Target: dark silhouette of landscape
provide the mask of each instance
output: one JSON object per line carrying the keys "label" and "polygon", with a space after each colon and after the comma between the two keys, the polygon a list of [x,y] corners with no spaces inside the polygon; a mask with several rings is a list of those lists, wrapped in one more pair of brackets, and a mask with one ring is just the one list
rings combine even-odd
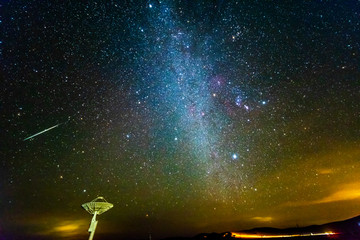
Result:
{"label": "dark silhouette of landscape", "polygon": [[[163,240],[207,240],[230,239],[256,239],[254,235],[258,235],[258,239],[298,239],[315,240],[326,239],[349,240],[360,240],[360,216],[358,216],[353,218],[342,221],[334,222],[321,225],[315,225],[304,227],[281,229],[267,227],[265,228],[256,228],[249,230],[243,230],[231,232],[217,233],[202,233],[190,238],[178,237],[167,238]],[[235,238],[235,233],[243,233],[244,237]],[[247,233],[249,237],[245,236]],[[277,236],[284,236],[282,237],[275,237]],[[289,236],[293,235],[293,237]]]}
{"label": "dark silhouette of landscape", "polygon": [[[322,240],[328,239],[343,240],[360,240],[360,215],[346,220],[318,225],[313,225],[305,227],[301,227],[281,229],[268,227],[260,228],[256,228],[248,230],[237,230],[229,232],[217,233],[201,233],[191,237],[184,237],[180,236],[176,237],[171,237],[160,239],[163,240],[226,240],[249,239],[272,239],[274,240],[285,239]],[[150,238],[143,239],[139,239],[135,236],[130,236],[124,237],[117,234],[103,234],[99,233],[93,238],[96,240],[146,240]],[[20,240],[24,239],[31,240],[47,240],[54,239],[47,236],[32,236],[9,235],[5,236],[0,236],[0,240]],[[68,240],[83,239],[88,239],[88,235],[85,233],[80,236],[75,237],[63,238]],[[153,233],[152,240],[158,240],[155,233]],[[243,234],[241,238],[239,234]]]}

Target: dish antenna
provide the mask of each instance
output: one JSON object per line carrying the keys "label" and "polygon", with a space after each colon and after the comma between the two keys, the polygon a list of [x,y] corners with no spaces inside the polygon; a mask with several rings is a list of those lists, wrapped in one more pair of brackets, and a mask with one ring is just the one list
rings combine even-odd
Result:
{"label": "dish antenna", "polygon": [[98,221],[96,220],[96,216],[101,214],[107,211],[113,207],[113,204],[109,203],[102,197],[98,197],[96,198],[90,202],[82,204],[82,207],[88,212],[93,215],[88,232],[90,232],[89,240],[92,240],[97,226]]}

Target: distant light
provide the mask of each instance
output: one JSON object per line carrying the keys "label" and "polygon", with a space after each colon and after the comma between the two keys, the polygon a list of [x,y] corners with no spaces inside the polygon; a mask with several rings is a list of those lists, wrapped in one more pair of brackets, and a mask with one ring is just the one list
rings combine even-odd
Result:
{"label": "distant light", "polygon": [[149,8],[152,8],[154,6],[151,4],[149,4]]}
{"label": "distant light", "polygon": [[287,238],[298,237],[317,236],[322,236],[337,235],[337,233],[331,232],[310,233],[298,234],[286,234],[282,235],[280,234],[268,235],[264,234],[248,233],[235,232],[231,232],[231,236],[235,238],[249,238],[256,239],[275,238]]}
{"label": "distant light", "polygon": [[242,100],[241,96],[237,96],[235,99],[235,104],[240,107],[242,104]]}
{"label": "distant light", "polygon": [[265,101],[260,102],[263,104],[261,105],[264,105],[268,102]]}
{"label": "distant light", "polygon": [[238,159],[238,156],[235,152],[232,156],[233,161],[234,160]]}

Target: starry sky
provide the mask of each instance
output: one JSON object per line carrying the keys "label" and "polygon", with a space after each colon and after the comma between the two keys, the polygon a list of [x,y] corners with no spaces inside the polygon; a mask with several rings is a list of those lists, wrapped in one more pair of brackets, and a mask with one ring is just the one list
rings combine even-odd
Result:
{"label": "starry sky", "polygon": [[100,216],[95,238],[111,236],[117,239],[147,238],[150,232],[154,239],[172,236],[192,236],[201,232],[224,232],[264,226],[281,227],[305,226],[350,218],[360,214],[360,1],[299,1],[293,3],[262,1],[155,1],[74,1],[20,1],[3,0],[1,4],[0,57],[1,61],[0,128],[0,239],[14,239],[26,236],[36,239],[86,239],[91,216],[80,205],[101,195],[114,204],[114,208]]}

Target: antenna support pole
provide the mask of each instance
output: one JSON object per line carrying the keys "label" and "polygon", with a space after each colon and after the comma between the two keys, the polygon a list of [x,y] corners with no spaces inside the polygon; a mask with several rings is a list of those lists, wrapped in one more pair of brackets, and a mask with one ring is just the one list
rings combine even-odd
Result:
{"label": "antenna support pole", "polygon": [[113,207],[113,204],[109,203],[102,197],[97,197],[97,198],[91,201],[92,202],[84,203],[82,206],[86,211],[93,215],[92,219],[90,223],[90,228],[89,226],[88,232],[90,232],[89,240],[92,240],[94,236],[94,235],[98,222],[96,219],[96,216],[101,214],[107,211]]}
{"label": "antenna support pole", "polygon": [[97,225],[98,221],[96,219],[97,212],[95,212],[92,218],[89,229],[88,228],[88,232],[90,232],[89,240],[93,240],[93,238]]}

